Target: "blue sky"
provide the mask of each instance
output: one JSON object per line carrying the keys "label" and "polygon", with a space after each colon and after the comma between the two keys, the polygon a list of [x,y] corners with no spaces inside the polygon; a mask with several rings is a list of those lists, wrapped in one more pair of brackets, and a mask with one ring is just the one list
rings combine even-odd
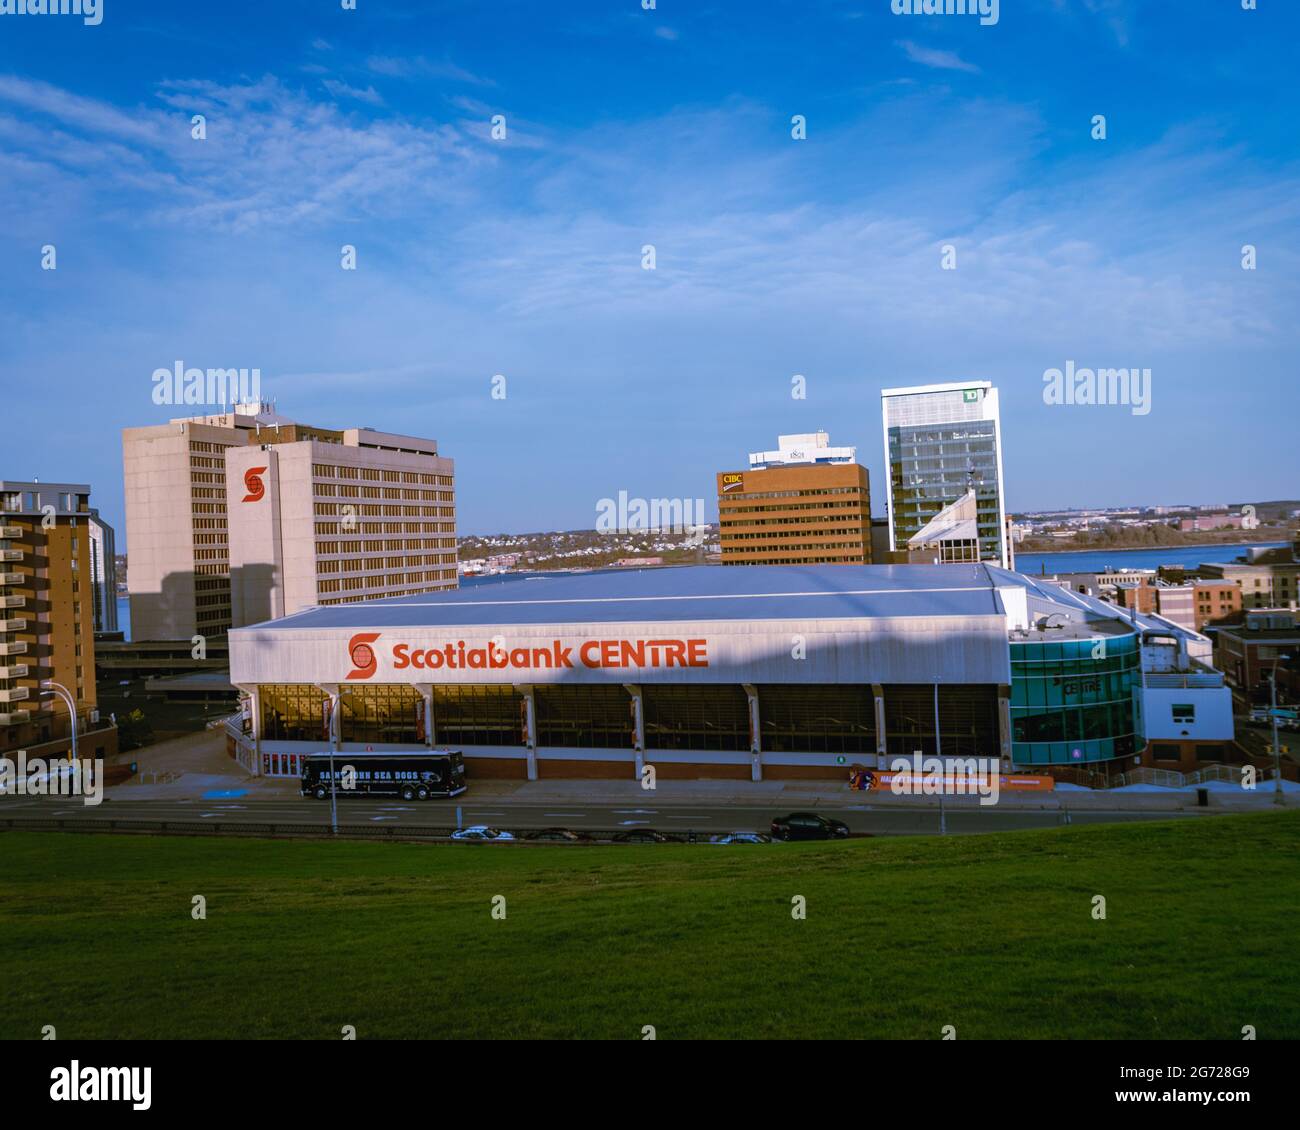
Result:
{"label": "blue sky", "polygon": [[[888,0],[682,2],[446,3],[316,0],[105,1],[99,27],[65,16],[0,16],[0,368],[5,388],[4,477],[88,481],[108,519],[122,526],[120,429],[187,413],[152,403],[152,372],[179,359],[198,367],[257,366],[283,414],[328,427],[362,425],[434,437],[457,462],[460,530],[470,533],[593,526],[601,497],[711,497],[714,471],[737,468],[781,433],[828,429],[834,444],[856,444],[883,510],[879,389],[909,383],[989,378],[1002,389],[1007,489],[1011,508],[1183,501],[1222,502],[1300,496],[1300,197],[1294,56],[1300,5],[1272,0],[1244,12],[1238,0],[1003,0],[995,26],[964,16],[894,16]],[[1152,410],[1044,404],[1043,372],[1075,365],[1152,369]],[[358,270],[340,270],[341,245],[357,247]],[[193,113],[207,115],[207,140],[190,138]],[[1258,270],[1240,269],[1245,243],[1258,247]],[[957,248],[957,270],[940,270],[942,245]],[[1107,140],[1090,137],[1092,115],[1107,116]],[[791,375],[807,377],[807,399],[791,399]],[[43,245],[56,246],[58,270],[41,270]],[[641,270],[643,244],[656,246],[657,270]],[[507,139],[490,137],[492,115],[506,115]],[[791,138],[792,115],[806,116],[807,140]],[[506,399],[491,398],[492,375],[506,375]]]}

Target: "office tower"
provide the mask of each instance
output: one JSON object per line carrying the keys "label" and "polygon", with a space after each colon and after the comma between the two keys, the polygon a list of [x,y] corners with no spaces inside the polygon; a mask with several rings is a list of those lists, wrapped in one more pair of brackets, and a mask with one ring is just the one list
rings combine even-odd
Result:
{"label": "office tower", "polygon": [[453,461],[438,455],[435,441],[356,428],[342,431],[339,440],[315,438],[230,449],[226,454],[232,624],[239,627],[286,615],[308,607],[445,590],[457,587]]}
{"label": "office tower", "polygon": [[749,454],[749,471],[719,472],[717,479],[722,564],[871,564],[870,498],[867,470],[856,463],[854,447],[831,447],[826,432],[779,436],[777,450]]}
{"label": "office tower", "polygon": [[1012,569],[1013,563],[1005,511],[998,391],[988,382],[976,381],[882,390],[882,406],[885,458],[888,475],[888,510],[890,549],[896,555],[922,550],[920,559],[931,560],[923,552],[941,541],[968,542],[969,525],[956,528],[956,522],[966,523],[973,491],[975,535],[979,559]]}
{"label": "office tower", "polygon": [[[334,430],[300,424],[276,412],[268,402],[238,404],[230,412],[123,430],[131,631],[134,641],[221,636],[233,625],[232,564],[239,569],[240,624],[275,609],[290,611],[315,588],[322,602],[435,591],[456,586],[453,462],[436,454],[436,442],[375,432],[364,428]],[[421,557],[420,565],[400,572],[426,575],[419,581],[373,584],[374,575],[398,576],[389,558]],[[228,496],[227,458],[236,456],[238,475]],[[248,544],[232,543],[229,508],[240,507],[234,531]],[[260,511],[250,508],[273,492],[276,501]],[[287,543],[275,527],[288,520]],[[314,522],[316,538],[303,537]],[[355,516],[342,509],[355,504]]]}
{"label": "office tower", "polygon": [[94,676],[94,595],[90,487],[84,484],[46,483],[4,480],[0,482],[0,750],[24,749],[31,757],[61,755],[69,746],[69,710],[60,690],[73,700],[79,721],[78,732],[86,735],[78,753],[87,758],[116,751],[116,730],[98,722]]}

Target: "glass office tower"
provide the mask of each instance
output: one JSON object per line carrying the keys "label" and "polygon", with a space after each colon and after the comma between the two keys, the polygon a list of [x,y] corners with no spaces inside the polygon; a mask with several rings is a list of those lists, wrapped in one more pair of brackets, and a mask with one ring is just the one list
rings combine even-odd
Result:
{"label": "glass office tower", "polygon": [[978,381],[882,390],[882,402],[885,454],[887,468],[890,550],[906,552],[908,541],[944,508],[973,488],[977,501],[977,527],[980,559],[1009,569],[1014,567],[1006,526],[998,393],[991,383]]}

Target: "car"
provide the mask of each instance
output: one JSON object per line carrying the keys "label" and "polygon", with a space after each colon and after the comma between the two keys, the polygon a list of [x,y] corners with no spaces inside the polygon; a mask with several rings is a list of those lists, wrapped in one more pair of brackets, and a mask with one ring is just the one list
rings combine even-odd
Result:
{"label": "car", "polygon": [[459,842],[496,842],[515,841],[515,836],[508,832],[484,825],[475,825],[457,831],[451,834],[451,840]]}
{"label": "car", "polygon": [[769,843],[773,842],[772,836],[751,831],[740,831],[711,837],[710,843],[723,845],[734,844],[752,844]]}
{"label": "car", "polygon": [[522,833],[522,838],[532,841],[549,842],[588,843],[593,842],[591,835],[565,828],[545,828]]}
{"label": "car", "polygon": [[814,813],[793,813],[787,816],[774,818],[771,824],[771,836],[779,840],[822,840],[844,838],[849,836],[849,827],[841,821],[826,818]]}
{"label": "car", "polygon": [[681,842],[680,837],[670,835],[648,828],[640,828],[617,833],[612,840],[618,843],[658,843]]}

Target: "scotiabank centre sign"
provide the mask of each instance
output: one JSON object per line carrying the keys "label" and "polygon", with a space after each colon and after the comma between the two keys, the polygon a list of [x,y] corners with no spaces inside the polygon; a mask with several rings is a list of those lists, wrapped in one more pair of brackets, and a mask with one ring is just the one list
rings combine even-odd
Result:
{"label": "scotiabank centre sign", "polygon": [[526,671],[580,669],[638,669],[705,668],[709,667],[708,642],[705,638],[593,639],[569,643],[555,639],[544,645],[510,646],[508,642],[473,643],[462,639],[418,647],[407,642],[394,642],[386,646],[381,633],[364,633],[353,636],[347,646],[352,668],[345,678],[353,682],[371,678],[379,670],[379,653],[387,654],[392,671]]}

